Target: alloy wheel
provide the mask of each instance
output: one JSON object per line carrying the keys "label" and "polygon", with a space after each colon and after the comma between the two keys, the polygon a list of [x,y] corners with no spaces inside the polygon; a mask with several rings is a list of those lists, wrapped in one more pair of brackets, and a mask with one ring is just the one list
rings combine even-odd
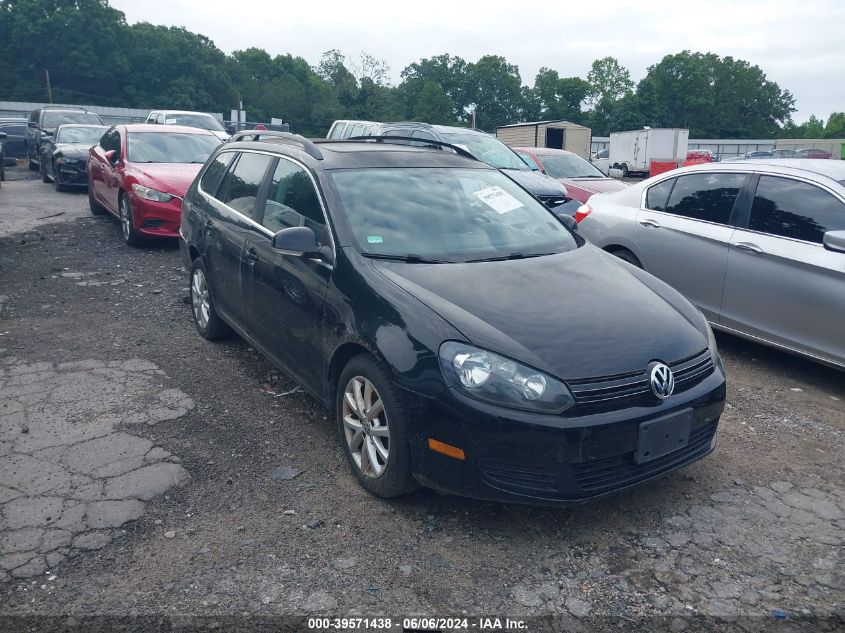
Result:
{"label": "alloy wheel", "polygon": [[193,271],[191,287],[191,297],[194,316],[201,329],[205,330],[208,325],[210,317],[210,300],[207,281],[203,272],[199,267]]}
{"label": "alloy wheel", "polygon": [[122,198],[120,205],[120,217],[122,232],[124,240],[129,241],[131,234],[131,216],[128,204],[125,198]]}
{"label": "alloy wheel", "polygon": [[343,406],[343,425],[345,437],[354,462],[364,476],[378,478],[385,472],[389,458],[389,436],[388,421],[383,402],[372,382],[363,376],[354,376],[347,384],[344,391]]}

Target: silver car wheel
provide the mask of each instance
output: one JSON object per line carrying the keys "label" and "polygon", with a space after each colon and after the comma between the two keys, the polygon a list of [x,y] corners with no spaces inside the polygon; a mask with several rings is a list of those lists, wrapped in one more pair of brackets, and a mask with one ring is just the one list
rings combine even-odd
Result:
{"label": "silver car wheel", "polygon": [[122,232],[124,240],[128,241],[130,239],[131,231],[131,216],[128,204],[126,198],[122,198],[120,204],[120,217]]}
{"label": "silver car wheel", "polygon": [[354,462],[364,476],[378,478],[385,472],[389,458],[389,436],[388,421],[383,402],[371,381],[362,376],[354,376],[347,384],[344,391],[343,406],[342,412],[345,437]]}
{"label": "silver car wheel", "polygon": [[195,319],[203,330],[207,327],[210,317],[210,301],[208,288],[206,279],[202,270],[198,268],[194,270],[192,277],[191,292],[192,307]]}

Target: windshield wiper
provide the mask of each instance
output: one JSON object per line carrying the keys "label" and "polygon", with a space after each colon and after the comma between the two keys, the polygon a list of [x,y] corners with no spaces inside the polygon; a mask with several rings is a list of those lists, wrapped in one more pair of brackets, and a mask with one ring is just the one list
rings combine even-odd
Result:
{"label": "windshield wiper", "polygon": [[546,253],[538,253],[526,254],[519,252],[515,252],[508,255],[496,256],[486,258],[482,258],[466,260],[464,263],[475,263],[479,262],[502,261],[539,257],[556,254],[552,252]]}
{"label": "windshield wiper", "polygon": [[414,254],[401,255],[383,254],[378,253],[364,252],[361,256],[368,258],[395,261],[400,261],[408,263],[425,263],[436,264],[455,263],[451,261],[425,258],[424,258]]}

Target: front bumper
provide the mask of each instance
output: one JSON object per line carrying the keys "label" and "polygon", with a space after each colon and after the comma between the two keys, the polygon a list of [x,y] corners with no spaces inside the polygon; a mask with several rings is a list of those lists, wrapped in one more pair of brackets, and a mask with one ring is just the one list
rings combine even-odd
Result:
{"label": "front bumper", "polygon": [[[700,459],[714,450],[719,419],[724,408],[726,389],[722,363],[717,363],[712,373],[692,388],[651,406],[634,406],[609,412],[572,417],[535,414],[504,410],[471,400],[450,388],[437,399],[412,398],[414,414],[409,431],[413,473],[422,485],[444,492],[486,500],[553,505],[565,505],[606,495],[643,482]],[[634,460],[640,423],[690,409],[693,421],[687,446],[651,461],[638,463]],[[466,456],[463,461],[432,451],[427,444],[430,438],[461,448]]]}
{"label": "front bumper", "polygon": [[59,179],[61,185],[68,187],[87,187],[89,183],[86,163],[83,161],[78,162],[64,162],[55,164],[56,175]]}
{"label": "front bumper", "polygon": [[181,206],[182,202],[180,198],[173,198],[165,203],[157,202],[145,199],[133,194],[129,194],[129,199],[133,214],[134,226],[137,232],[147,237],[178,238],[181,219]]}

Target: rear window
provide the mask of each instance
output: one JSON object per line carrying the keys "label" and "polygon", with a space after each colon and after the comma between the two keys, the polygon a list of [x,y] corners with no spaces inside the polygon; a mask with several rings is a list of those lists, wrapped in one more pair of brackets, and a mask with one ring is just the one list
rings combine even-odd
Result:
{"label": "rear window", "polygon": [[665,211],[666,207],[666,202],[675,182],[675,178],[670,178],[649,188],[646,195],[646,208],[656,211]]}
{"label": "rear window", "polygon": [[44,114],[42,127],[46,129],[54,128],[64,123],[69,123],[92,124],[101,125],[102,123],[98,115],[88,112],[53,112],[49,111]]}
{"label": "rear window", "polygon": [[698,220],[722,224],[728,224],[738,194],[746,179],[746,174],[728,173],[702,173],[678,177],[667,203],[665,211],[676,215]]}

